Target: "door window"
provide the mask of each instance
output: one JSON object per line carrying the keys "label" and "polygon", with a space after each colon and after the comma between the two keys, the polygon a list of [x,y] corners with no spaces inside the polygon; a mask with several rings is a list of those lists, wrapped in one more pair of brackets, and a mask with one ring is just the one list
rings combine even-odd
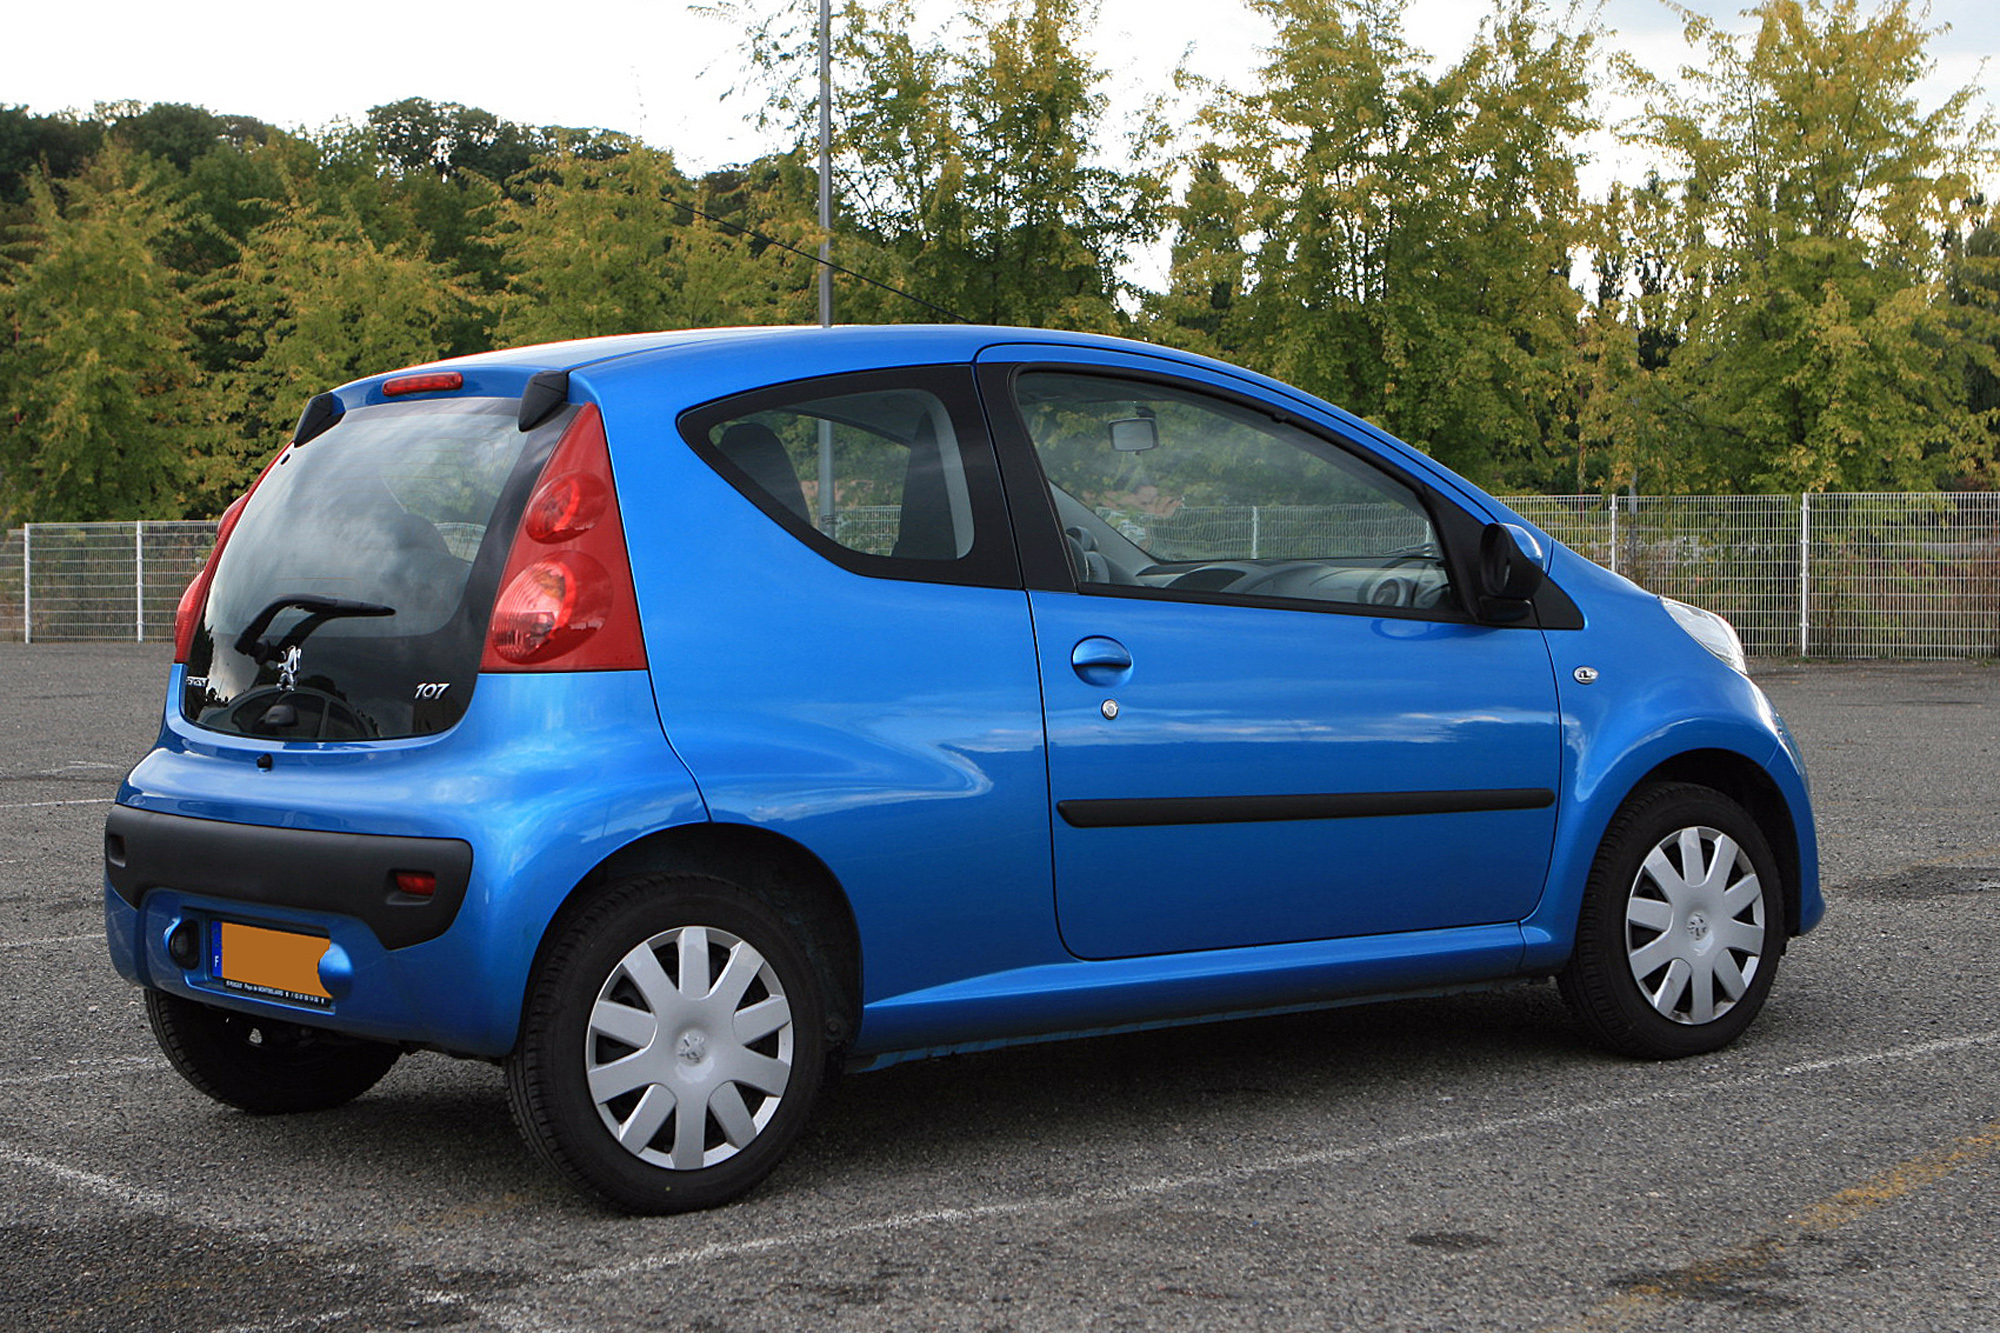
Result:
{"label": "door window", "polygon": [[990,453],[964,371],[917,368],[806,381],[710,405],[682,419],[683,434],[720,474],[796,537],[836,562],[868,575],[965,583],[1017,583]]}
{"label": "door window", "polygon": [[1431,516],[1415,489],[1310,432],[1223,399],[1146,381],[1068,372],[1028,372],[1016,380],[1016,400],[1048,486],[1079,587],[1303,600],[1409,613],[1456,613],[1457,605]]}

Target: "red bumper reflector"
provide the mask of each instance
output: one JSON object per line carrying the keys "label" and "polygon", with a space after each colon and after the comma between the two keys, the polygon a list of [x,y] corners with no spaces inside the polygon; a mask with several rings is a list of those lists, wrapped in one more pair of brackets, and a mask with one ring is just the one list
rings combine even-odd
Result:
{"label": "red bumper reflector", "polygon": [[463,386],[463,375],[459,372],[435,372],[404,376],[388,380],[382,386],[382,391],[387,397],[413,393],[456,390]]}
{"label": "red bumper reflector", "polygon": [[393,874],[394,882],[398,891],[412,896],[429,897],[434,895],[436,887],[436,875],[431,872],[398,871]]}

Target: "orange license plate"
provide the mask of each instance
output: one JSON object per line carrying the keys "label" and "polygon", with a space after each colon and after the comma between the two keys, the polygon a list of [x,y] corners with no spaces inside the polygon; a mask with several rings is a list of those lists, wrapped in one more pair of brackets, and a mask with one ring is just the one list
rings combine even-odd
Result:
{"label": "orange license plate", "polygon": [[214,922],[211,935],[211,974],[228,989],[315,1007],[329,1007],[332,998],[319,979],[318,964],[332,944],[329,938],[261,928],[238,923]]}

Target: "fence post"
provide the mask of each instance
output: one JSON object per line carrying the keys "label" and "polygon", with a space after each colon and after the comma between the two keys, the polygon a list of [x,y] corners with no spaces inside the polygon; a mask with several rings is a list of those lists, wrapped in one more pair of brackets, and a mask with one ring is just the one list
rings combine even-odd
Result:
{"label": "fence post", "polygon": [[1261,506],[1252,505],[1252,522],[1250,546],[1250,558],[1255,561],[1260,555],[1261,515]]}
{"label": "fence post", "polygon": [[1799,590],[1799,655],[1803,658],[1809,653],[1810,559],[1811,516],[1810,493],[1801,493],[1799,541],[1800,563]]}
{"label": "fence post", "polygon": [[1615,491],[1608,497],[1609,520],[1608,555],[1608,567],[1614,574],[1618,572],[1618,518],[1617,495]]}
{"label": "fence post", "polygon": [[22,529],[22,550],[23,572],[22,589],[23,643],[32,643],[32,533],[34,524],[25,522]]}
{"label": "fence post", "polygon": [[144,643],[144,520],[135,520],[135,642]]}

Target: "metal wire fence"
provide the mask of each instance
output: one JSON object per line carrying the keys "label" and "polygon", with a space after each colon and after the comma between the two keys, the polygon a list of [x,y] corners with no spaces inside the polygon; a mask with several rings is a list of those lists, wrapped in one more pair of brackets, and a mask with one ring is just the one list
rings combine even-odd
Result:
{"label": "metal wire fence", "polygon": [[216,526],[212,521],[143,521],[118,523],[32,524],[8,533],[0,547],[0,637],[31,641],[122,639],[141,642],[172,638],[174,614],[182,591],[200,569],[213,542]]}
{"label": "metal wire fence", "polygon": [[1731,619],[1752,654],[1836,658],[1973,659],[2000,657],[2000,493],[1855,493],[1788,496],[1672,497],[1527,497],[1509,501],[1519,512],[1571,547],[1655,592],[1703,605]]}
{"label": "metal wire fence", "polygon": [[[1533,496],[1508,500],[1517,511],[1567,545],[1651,590],[1713,609],[1735,623],[1752,655],[1837,658],[2000,659],[2000,493],[1874,493],[1794,496],[1653,497]],[[170,639],[177,598],[207,556],[214,523],[148,521],[140,523],[35,524],[7,533],[0,543],[0,638],[21,641]],[[1355,517],[1298,508],[1184,508],[1173,515],[1173,526],[1269,557],[1316,553],[1315,534],[1351,534]],[[842,538],[855,545],[893,541],[894,509],[842,514]]]}

